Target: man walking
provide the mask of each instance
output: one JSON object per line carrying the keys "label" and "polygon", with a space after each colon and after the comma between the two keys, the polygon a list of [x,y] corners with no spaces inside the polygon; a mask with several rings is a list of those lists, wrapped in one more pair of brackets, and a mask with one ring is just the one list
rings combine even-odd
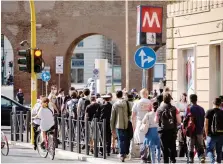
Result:
{"label": "man walking", "polygon": [[161,146],[163,153],[164,164],[165,163],[169,163],[169,156],[172,163],[176,163],[175,154],[176,156],[176,142],[177,124],[181,124],[181,120],[179,112],[175,107],[171,105],[171,100],[172,98],[170,94],[166,92],[166,93],[163,94],[163,102],[159,108],[156,113],[155,122],[157,122],[159,126],[158,131],[160,136],[161,142]]}
{"label": "man walking", "polygon": [[[111,123],[111,128],[113,135],[115,135],[115,131],[116,129],[118,140],[118,142],[120,154],[120,159],[123,163],[124,162],[126,157],[129,153],[129,144],[130,140],[128,136],[128,129],[127,131],[128,126],[128,122],[130,119],[131,113],[131,109],[129,109],[130,111],[128,112],[128,109],[126,101],[122,99],[123,95],[123,93],[122,91],[118,91],[116,92],[117,100],[113,105],[112,109],[111,118],[110,125]],[[129,114],[130,112],[130,116]]]}
{"label": "man walking", "polygon": [[186,127],[187,135],[187,139],[188,155],[189,159],[188,161],[189,163],[193,163],[194,161],[194,148],[196,144],[197,153],[201,163],[204,163],[205,161],[204,148],[203,142],[204,124],[205,112],[203,108],[201,106],[197,105],[197,95],[195,94],[191,94],[190,97],[191,104],[192,104],[186,113],[186,116],[184,122],[184,127]]}
{"label": "man walking", "polygon": [[[211,163],[216,163],[214,162],[221,163],[222,156],[223,138],[223,122],[222,124],[223,116],[223,110],[220,109],[221,101],[221,99],[220,98],[216,98],[213,102],[213,109],[209,109],[206,113],[205,118],[205,133],[207,137],[207,155],[210,159]],[[216,150],[217,158],[217,160],[215,160],[214,149]]]}
{"label": "man walking", "polygon": [[18,102],[23,105],[24,101],[24,93],[23,93],[21,88],[20,87],[19,91],[16,96]]}

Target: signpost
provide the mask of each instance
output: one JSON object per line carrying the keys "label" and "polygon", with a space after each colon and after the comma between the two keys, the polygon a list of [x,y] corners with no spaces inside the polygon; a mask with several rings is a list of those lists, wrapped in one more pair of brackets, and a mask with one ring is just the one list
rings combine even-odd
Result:
{"label": "signpost", "polygon": [[48,95],[47,90],[48,82],[51,78],[50,72],[46,71],[44,73],[43,71],[41,75],[42,81],[44,81],[46,85],[46,97]]}
{"label": "signpost", "polygon": [[153,49],[152,49],[148,47],[140,47],[135,53],[134,59],[136,64],[139,68],[143,69],[142,84],[142,88],[146,88],[147,84],[147,79],[146,81],[147,77],[146,76],[147,72],[146,70],[151,68],[155,65],[157,58],[156,59],[156,54]]}
{"label": "signpost", "polygon": [[56,74],[59,74],[59,89],[60,87],[60,74],[63,74],[63,56],[56,56]]}
{"label": "signpost", "polygon": [[136,45],[161,45],[162,43],[162,19],[163,11],[162,7],[147,6],[143,6],[139,5],[141,6],[137,6],[137,38]]}
{"label": "signpost", "polygon": [[93,71],[93,78],[95,81],[95,95],[97,92],[97,81],[99,78],[99,70],[95,68]]}

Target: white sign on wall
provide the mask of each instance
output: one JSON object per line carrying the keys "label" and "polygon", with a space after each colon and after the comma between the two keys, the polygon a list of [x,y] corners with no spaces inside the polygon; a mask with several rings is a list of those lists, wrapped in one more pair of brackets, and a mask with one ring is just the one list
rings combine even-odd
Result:
{"label": "white sign on wall", "polygon": [[63,56],[56,56],[56,74],[63,74]]}

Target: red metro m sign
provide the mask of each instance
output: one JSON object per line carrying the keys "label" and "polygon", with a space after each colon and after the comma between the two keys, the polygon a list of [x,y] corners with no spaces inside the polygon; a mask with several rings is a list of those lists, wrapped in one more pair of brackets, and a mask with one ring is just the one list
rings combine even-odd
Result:
{"label": "red metro m sign", "polygon": [[140,6],[137,6],[137,46],[140,45],[161,45],[162,43],[162,21],[163,11],[162,7],[141,6]]}

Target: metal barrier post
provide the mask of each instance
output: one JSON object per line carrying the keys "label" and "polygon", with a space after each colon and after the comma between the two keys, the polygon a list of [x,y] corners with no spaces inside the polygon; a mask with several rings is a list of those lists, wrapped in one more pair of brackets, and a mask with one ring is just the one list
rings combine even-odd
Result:
{"label": "metal barrier post", "polygon": [[61,117],[61,128],[62,142],[62,150],[65,150],[65,121],[64,114],[62,114]]}
{"label": "metal barrier post", "polygon": [[10,129],[11,133],[11,141],[14,141],[13,136],[13,123],[12,119],[13,115],[13,112],[10,112],[10,121],[11,131]]}
{"label": "metal barrier post", "polygon": [[55,147],[58,148],[58,139],[57,141],[58,137],[58,123],[57,119],[58,115],[56,114],[55,113],[54,120],[55,124],[54,137]]}
{"label": "metal barrier post", "polygon": [[28,144],[29,140],[29,135],[31,120],[30,121],[31,115],[30,111],[27,111],[26,122],[26,141]]}
{"label": "metal barrier post", "polygon": [[90,136],[88,123],[88,118],[89,117],[85,118],[85,154],[88,155],[89,155],[89,134]]}
{"label": "metal barrier post", "polygon": [[70,114],[69,116],[69,121],[68,119],[69,123],[69,147],[70,151],[73,151],[73,147],[72,136],[72,132],[73,134],[72,129],[73,131],[72,122],[72,118]]}
{"label": "metal barrier post", "polygon": [[98,147],[97,149],[98,143],[98,139],[97,126],[97,118],[94,118],[94,157],[98,157]]}
{"label": "metal barrier post", "polygon": [[103,158],[106,159],[106,142],[107,144],[106,137],[106,119],[103,119]]}
{"label": "metal barrier post", "polygon": [[23,124],[24,126],[23,121],[23,111],[20,111],[20,115],[19,120],[20,123],[19,126],[20,124],[19,129],[19,138],[22,143],[23,141]]}
{"label": "metal barrier post", "polygon": [[17,141],[18,139],[17,135],[18,136],[17,134],[17,129],[18,131],[17,126],[17,119],[16,112],[16,108],[14,105],[12,109],[13,109],[13,128],[14,134],[13,132],[14,136],[14,141]]}
{"label": "metal barrier post", "polygon": [[78,116],[77,118],[77,153],[81,153],[80,140],[80,120]]}

